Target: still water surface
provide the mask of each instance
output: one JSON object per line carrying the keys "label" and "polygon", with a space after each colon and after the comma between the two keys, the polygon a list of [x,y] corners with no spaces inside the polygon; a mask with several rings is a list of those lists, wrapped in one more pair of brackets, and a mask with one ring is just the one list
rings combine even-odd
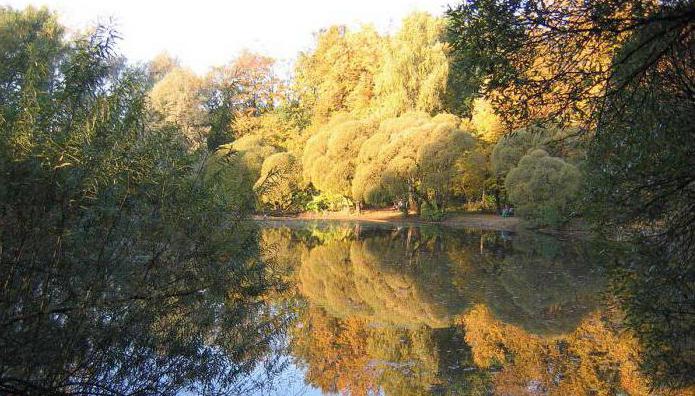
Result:
{"label": "still water surface", "polygon": [[[422,226],[373,225],[354,223],[265,223],[256,234],[258,260],[267,264],[261,281],[226,273],[207,274],[219,281],[192,290],[165,292],[168,284],[198,276],[193,270],[157,274],[155,291],[130,300],[114,298],[135,279],[151,279],[131,268],[120,271],[85,271],[53,279],[49,276],[35,289],[60,288],[60,298],[88,290],[92,297],[78,299],[80,306],[33,317],[14,317],[7,311],[28,303],[32,293],[5,293],[15,300],[3,302],[5,311],[2,332],[1,390],[26,389],[37,394],[52,391],[103,394],[130,393],[227,393],[269,395],[301,394],[404,395],[449,394],[558,395],[691,394],[688,374],[678,373],[692,364],[692,321],[672,340],[660,337],[661,346],[648,344],[651,330],[629,324],[625,313],[634,310],[624,298],[631,286],[614,280],[616,273],[608,263],[616,258],[606,245],[567,236],[556,237],[530,232],[515,233]],[[247,300],[237,290],[224,287],[232,282],[254,287],[271,277],[276,282],[261,299]],[[647,348],[665,348],[669,353],[647,357]]]}

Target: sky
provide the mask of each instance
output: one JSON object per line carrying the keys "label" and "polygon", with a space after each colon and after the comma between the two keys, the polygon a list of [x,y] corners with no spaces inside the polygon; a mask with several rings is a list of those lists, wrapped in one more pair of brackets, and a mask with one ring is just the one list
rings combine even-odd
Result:
{"label": "sky", "polygon": [[441,15],[452,0],[276,0],[227,1],[199,0],[192,1],[127,0],[3,0],[1,4],[23,9],[26,5],[44,6],[57,11],[63,24],[76,31],[112,19],[122,37],[119,49],[131,62],[147,61],[164,50],[180,59],[184,65],[199,73],[204,73],[209,67],[229,63],[243,48],[274,57],[281,67],[288,67],[299,52],[311,49],[314,42],[313,33],[333,24],[343,24],[356,29],[362,24],[372,24],[381,32],[392,32],[399,27],[401,19],[412,11],[427,11],[434,15]]}

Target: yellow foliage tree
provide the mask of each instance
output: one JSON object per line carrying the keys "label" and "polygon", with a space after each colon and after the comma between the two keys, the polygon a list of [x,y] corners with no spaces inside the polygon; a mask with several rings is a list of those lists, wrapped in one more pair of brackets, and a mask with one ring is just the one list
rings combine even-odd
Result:
{"label": "yellow foliage tree", "polygon": [[449,72],[446,46],[443,40],[444,20],[421,12],[416,12],[403,19],[401,30],[394,36],[389,38],[384,46],[383,65],[375,79],[377,97],[376,112],[385,117],[394,117],[409,111],[419,111],[433,114],[443,109],[443,101]]}
{"label": "yellow foliage tree", "polygon": [[175,68],[154,85],[150,93],[152,108],[161,116],[161,122],[174,126],[180,130],[188,146],[194,149],[204,143],[208,132],[206,125],[201,93],[203,83],[201,79],[189,69]]}

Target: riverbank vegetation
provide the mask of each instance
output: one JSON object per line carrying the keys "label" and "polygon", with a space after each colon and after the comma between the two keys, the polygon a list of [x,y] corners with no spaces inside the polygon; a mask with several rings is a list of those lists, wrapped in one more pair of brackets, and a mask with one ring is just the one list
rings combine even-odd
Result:
{"label": "riverbank vegetation", "polygon": [[[291,80],[283,81],[272,70],[273,59],[246,51],[228,65],[212,69],[206,76],[196,76],[165,54],[148,64],[153,86],[149,94],[160,123],[182,129],[190,150],[205,146],[213,152],[213,165],[232,157],[251,172],[231,182],[244,189],[245,199],[252,196],[255,211],[276,215],[309,211],[360,211],[364,208],[394,208],[419,215],[428,220],[441,220],[451,208],[502,212],[503,206],[518,205],[520,214],[536,225],[557,225],[582,214],[581,201],[586,153],[584,142],[576,133],[577,126],[556,123],[540,126],[531,119],[525,127],[511,129],[505,125],[487,96],[478,94],[483,79],[478,78],[477,90],[459,80],[465,77],[456,61],[450,19],[416,12],[403,20],[399,31],[385,36],[368,26],[352,31],[343,26],[332,26],[316,34],[315,48],[299,55]],[[548,158],[522,160],[531,149],[545,149]]]}
{"label": "riverbank vegetation", "polygon": [[[290,75],[278,75],[273,58],[249,51],[200,75],[165,53],[144,64],[134,64],[117,54],[117,34],[107,25],[69,36],[50,10],[0,8],[0,254],[2,349],[3,392],[50,393],[108,385],[113,393],[143,393],[221,384],[233,386],[268,354],[280,324],[263,299],[283,286],[261,256],[256,227],[246,220],[253,214],[287,215],[308,211],[355,212],[387,208],[437,223],[453,212],[513,213],[534,227],[560,227],[580,217],[607,238],[631,242],[614,269],[621,279],[617,300],[647,358],[639,364],[651,369],[650,385],[684,387],[693,384],[695,257],[695,6],[692,1],[512,1],[464,0],[438,16],[417,12],[405,17],[394,32],[332,25],[316,33],[314,47],[299,54]],[[431,330],[463,313],[453,303],[441,311],[429,286],[419,286],[420,272],[375,265],[373,246],[359,238],[327,238],[327,242],[304,253],[299,275],[304,293],[324,306],[307,314],[332,333],[354,331],[386,346],[397,336],[364,327],[375,315],[393,321],[416,316],[427,334],[409,333],[413,345],[436,342]],[[487,349],[488,330],[468,329],[484,320],[511,333],[519,330],[496,323],[486,310],[476,308],[460,323],[474,347],[466,356],[487,367],[509,356]],[[160,351],[171,351],[180,364],[143,375]],[[409,249],[410,236],[400,236],[397,243],[373,239],[385,256]],[[457,291],[450,273],[432,271],[424,284]],[[497,342],[523,360],[527,352],[507,339]],[[316,345],[297,345],[307,360],[323,353]],[[412,293],[401,300],[389,294],[399,281]],[[119,349],[133,354],[109,354],[113,338],[130,340]],[[384,353],[377,348],[359,352],[360,364]],[[555,353],[551,347],[519,331],[537,350]],[[528,376],[520,371],[507,385],[515,390]],[[634,371],[627,367],[614,375],[627,384]],[[170,335],[166,323],[192,330]],[[564,338],[568,346],[583,341],[578,333]],[[610,350],[610,360],[633,352]],[[98,323],[100,332],[86,331],[89,323]],[[336,256],[345,258],[340,267],[330,265]],[[27,359],[38,351],[47,357],[41,360]],[[111,361],[91,361],[96,356],[111,356]],[[195,323],[185,321],[192,314],[201,315]],[[594,318],[582,325],[592,332]]]}

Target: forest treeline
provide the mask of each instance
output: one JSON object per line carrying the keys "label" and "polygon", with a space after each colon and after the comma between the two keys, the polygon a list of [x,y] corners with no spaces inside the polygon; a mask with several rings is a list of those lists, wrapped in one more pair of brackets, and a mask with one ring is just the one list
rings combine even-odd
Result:
{"label": "forest treeline", "polygon": [[[128,150],[143,150],[141,143],[162,135],[168,146],[172,173],[190,169],[198,184],[214,180],[231,213],[270,213],[391,207],[413,211],[430,220],[440,220],[448,209],[497,210],[511,204],[518,215],[537,225],[559,225],[576,216],[588,215],[599,224],[630,233],[645,229],[679,252],[678,260],[693,261],[693,211],[692,86],[692,35],[693,5],[688,1],[649,2],[641,1],[584,3],[580,2],[523,4],[468,0],[438,16],[415,12],[404,19],[398,31],[383,35],[368,25],[353,31],[344,26],[331,26],[317,33],[313,48],[299,54],[290,78],[279,77],[272,58],[245,50],[228,64],[212,68],[199,76],[166,53],[143,65],[132,65],[115,52],[116,33],[101,25],[77,38],[68,38],[50,10],[2,8],[3,94],[3,175],[6,179],[3,191],[5,203],[28,194],[17,167],[22,160],[52,174],[38,185],[71,186],[56,180],[74,171],[95,179],[79,193],[95,195],[99,184],[110,178],[117,185],[139,157]],[[161,173],[153,160],[135,177],[125,177],[127,183],[152,182],[147,169]],[[62,196],[63,207],[79,206],[80,199]],[[112,146],[88,149],[83,144]]]}
{"label": "forest treeline", "polygon": [[466,84],[460,84],[446,18],[417,12],[405,18],[397,32],[384,36],[368,25],[356,30],[334,25],[317,33],[314,48],[299,55],[290,80],[282,80],[275,72],[272,58],[246,51],[227,65],[213,68],[204,76],[197,75],[169,55],[162,54],[146,65],[152,86],[149,96],[159,123],[179,128],[190,150],[207,148],[212,154],[207,166],[213,172],[225,167],[242,167],[232,184],[252,210],[275,214],[313,210],[354,210],[389,207],[411,210],[429,219],[440,220],[448,207],[499,210],[512,201],[520,214],[539,224],[557,224],[579,214],[586,151],[576,133],[577,127],[551,123],[539,126],[532,123],[513,130],[505,126],[488,99]]}

